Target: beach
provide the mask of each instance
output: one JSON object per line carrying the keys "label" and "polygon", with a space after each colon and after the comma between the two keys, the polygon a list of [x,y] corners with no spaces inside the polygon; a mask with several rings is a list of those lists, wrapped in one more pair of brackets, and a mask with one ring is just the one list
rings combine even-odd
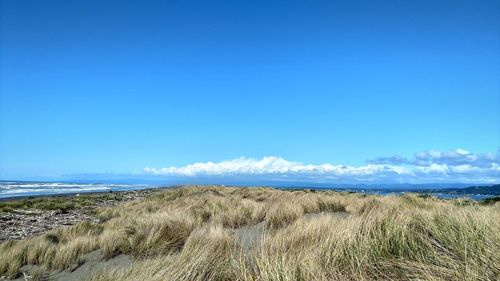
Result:
{"label": "beach", "polygon": [[0,199],[0,229],[2,229],[0,236],[0,242],[10,239],[18,240],[41,234],[58,227],[74,225],[83,221],[88,221],[92,223],[99,223],[100,219],[96,215],[96,209],[115,206],[121,203],[129,201],[137,201],[142,199],[157,191],[156,189],[146,189],[142,190],[115,192],[97,192],[81,194],[77,193],[50,195],[26,196],[22,197],[4,198]]}
{"label": "beach", "polygon": [[0,246],[0,280],[85,280],[89,281],[156,280],[314,280],[383,280],[388,276],[395,280],[414,278],[425,280],[443,279],[448,280],[496,280],[500,275],[500,203],[458,199],[444,199],[417,194],[390,195],[385,196],[327,190],[296,189],[288,190],[260,187],[183,186],[173,188],[49,197],[30,198],[0,202],[1,226],[6,232]]}

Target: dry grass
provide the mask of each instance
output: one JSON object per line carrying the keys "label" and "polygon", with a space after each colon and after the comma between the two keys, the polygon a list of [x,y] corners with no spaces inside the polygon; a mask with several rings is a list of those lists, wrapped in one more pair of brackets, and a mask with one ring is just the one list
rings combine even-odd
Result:
{"label": "dry grass", "polygon": [[[99,248],[107,259],[119,254],[129,254],[135,257],[133,265],[124,269],[110,269],[88,277],[94,281],[135,280],[500,280],[500,204],[486,206],[473,202],[424,198],[411,194],[398,197],[365,196],[334,192],[283,191],[263,188],[205,187],[178,188],[165,191],[138,202],[129,202],[120,206],[101,210],[99,215],[104,221],[100,224],[82,223],[76,226],[52,231],[44,235],[23,241],[8,241],[0,244],[0,273],[13,277],[19,274],[19,268],[26,264],[38,264],[45,270],[60,270],[79,263],[83,255]],[[260,243],[254,249],[246,249],[240,246],[233,232],[240,227],[255,225],[259,223],[265,224]]]}

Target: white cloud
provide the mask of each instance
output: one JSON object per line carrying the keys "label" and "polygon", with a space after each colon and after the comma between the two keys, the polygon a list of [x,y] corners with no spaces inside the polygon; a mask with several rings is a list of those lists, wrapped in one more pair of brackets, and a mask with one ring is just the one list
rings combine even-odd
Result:
{"label": "white cloud", "polygon": [[500,152],[492,153],[472,153],[466,150],[460,148],[452,151],[436,151],[432,150],[419,152],[415,153],[414,158],[410,159],[397,155],[389,157],[380,157],[369,161],[369,163],[380,164],[392,164],[399,165],[403,164],[408,165],[429,167],[437,164],[441,165],[454,166],[469,165],[475,167],[491,168],[492,165],[500,163]]}
{"label": "white cloud", "polygon": [[307,181],[316,180],[320,181],[331,180],[351,181],[418,182],[437,182],[442,181],[465,182],[500,182],[500,163],[498,153],[474,154],[461,148],[450,152],[431,151],[415,153],[415,159],[409,160],[399,156],[380,158],[360,166],[349,166],[337,164],[327,163],[317,165],[291,161],[275,156],[269,156],[258,159],[244,157],[218,162],[205,162],[195,163],[180,167],[153,168],[145,167],[143,173],[151,175],[156,175],[182,177],[227,177],[236,176],[253,177],[264,176],[268,179],[286,179],[300,181]]}
{"label": "white cloud", "polygon": [[432,165],[421,167],[415,167],[413,170],[418,173],[429,174],[439,174],[446,175],[449,171],[448,166],[444,164],[437,164],[433,163]]}
{"label": "white cloud", "polygon": [[280,157],[268,156],[261,159],[257,159],[241,157],[236,159],[223,161],[215,163],[214,162],[196,163],[180,167],[171,167],[158,169],[146,167],[143,171],[149,174],[164,175],[190,176],[239,175],[316,175],[326,176],[359,175],[370,175],[389,172],[398,174],[406,172],[404,168],[387,165],[381,165],[371,164],[358,167],[328,164],[314,165],[310,164],[306,165],[299,162],[288,161]]}

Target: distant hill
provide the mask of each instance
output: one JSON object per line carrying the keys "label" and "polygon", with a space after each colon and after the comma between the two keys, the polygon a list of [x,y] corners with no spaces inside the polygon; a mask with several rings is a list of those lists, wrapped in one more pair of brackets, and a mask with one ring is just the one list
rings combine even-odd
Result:
{"label": "distant hill", "polygon": [[500,184],[495,184],[497,185],[485,186],[472,186],[464,188],[445,188],[441,189],[423,190],[422,190],[418,192],[427,193],[441,193],[452,194],[463,195],[470,194],[489,195],[500,196]]}

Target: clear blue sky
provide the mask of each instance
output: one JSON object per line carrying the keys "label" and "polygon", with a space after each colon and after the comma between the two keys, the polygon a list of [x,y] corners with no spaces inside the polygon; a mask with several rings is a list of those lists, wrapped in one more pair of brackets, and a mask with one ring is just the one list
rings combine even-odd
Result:
{"label": "clear blue sky", "polygon": [[287,160],[310,164],[333,163],[356,166],[365,165],[366,160],[395,154],[410,157],[419,151],[450,151],[460,148],[477,153],[496,152],[500,146],[500,1],[207,1],[1,1],[0,81],[0,176],[4,178],[104,172],[127,173],[149,167],[183,166],[195,162],[220,161],[242,157],[280,156]]}

